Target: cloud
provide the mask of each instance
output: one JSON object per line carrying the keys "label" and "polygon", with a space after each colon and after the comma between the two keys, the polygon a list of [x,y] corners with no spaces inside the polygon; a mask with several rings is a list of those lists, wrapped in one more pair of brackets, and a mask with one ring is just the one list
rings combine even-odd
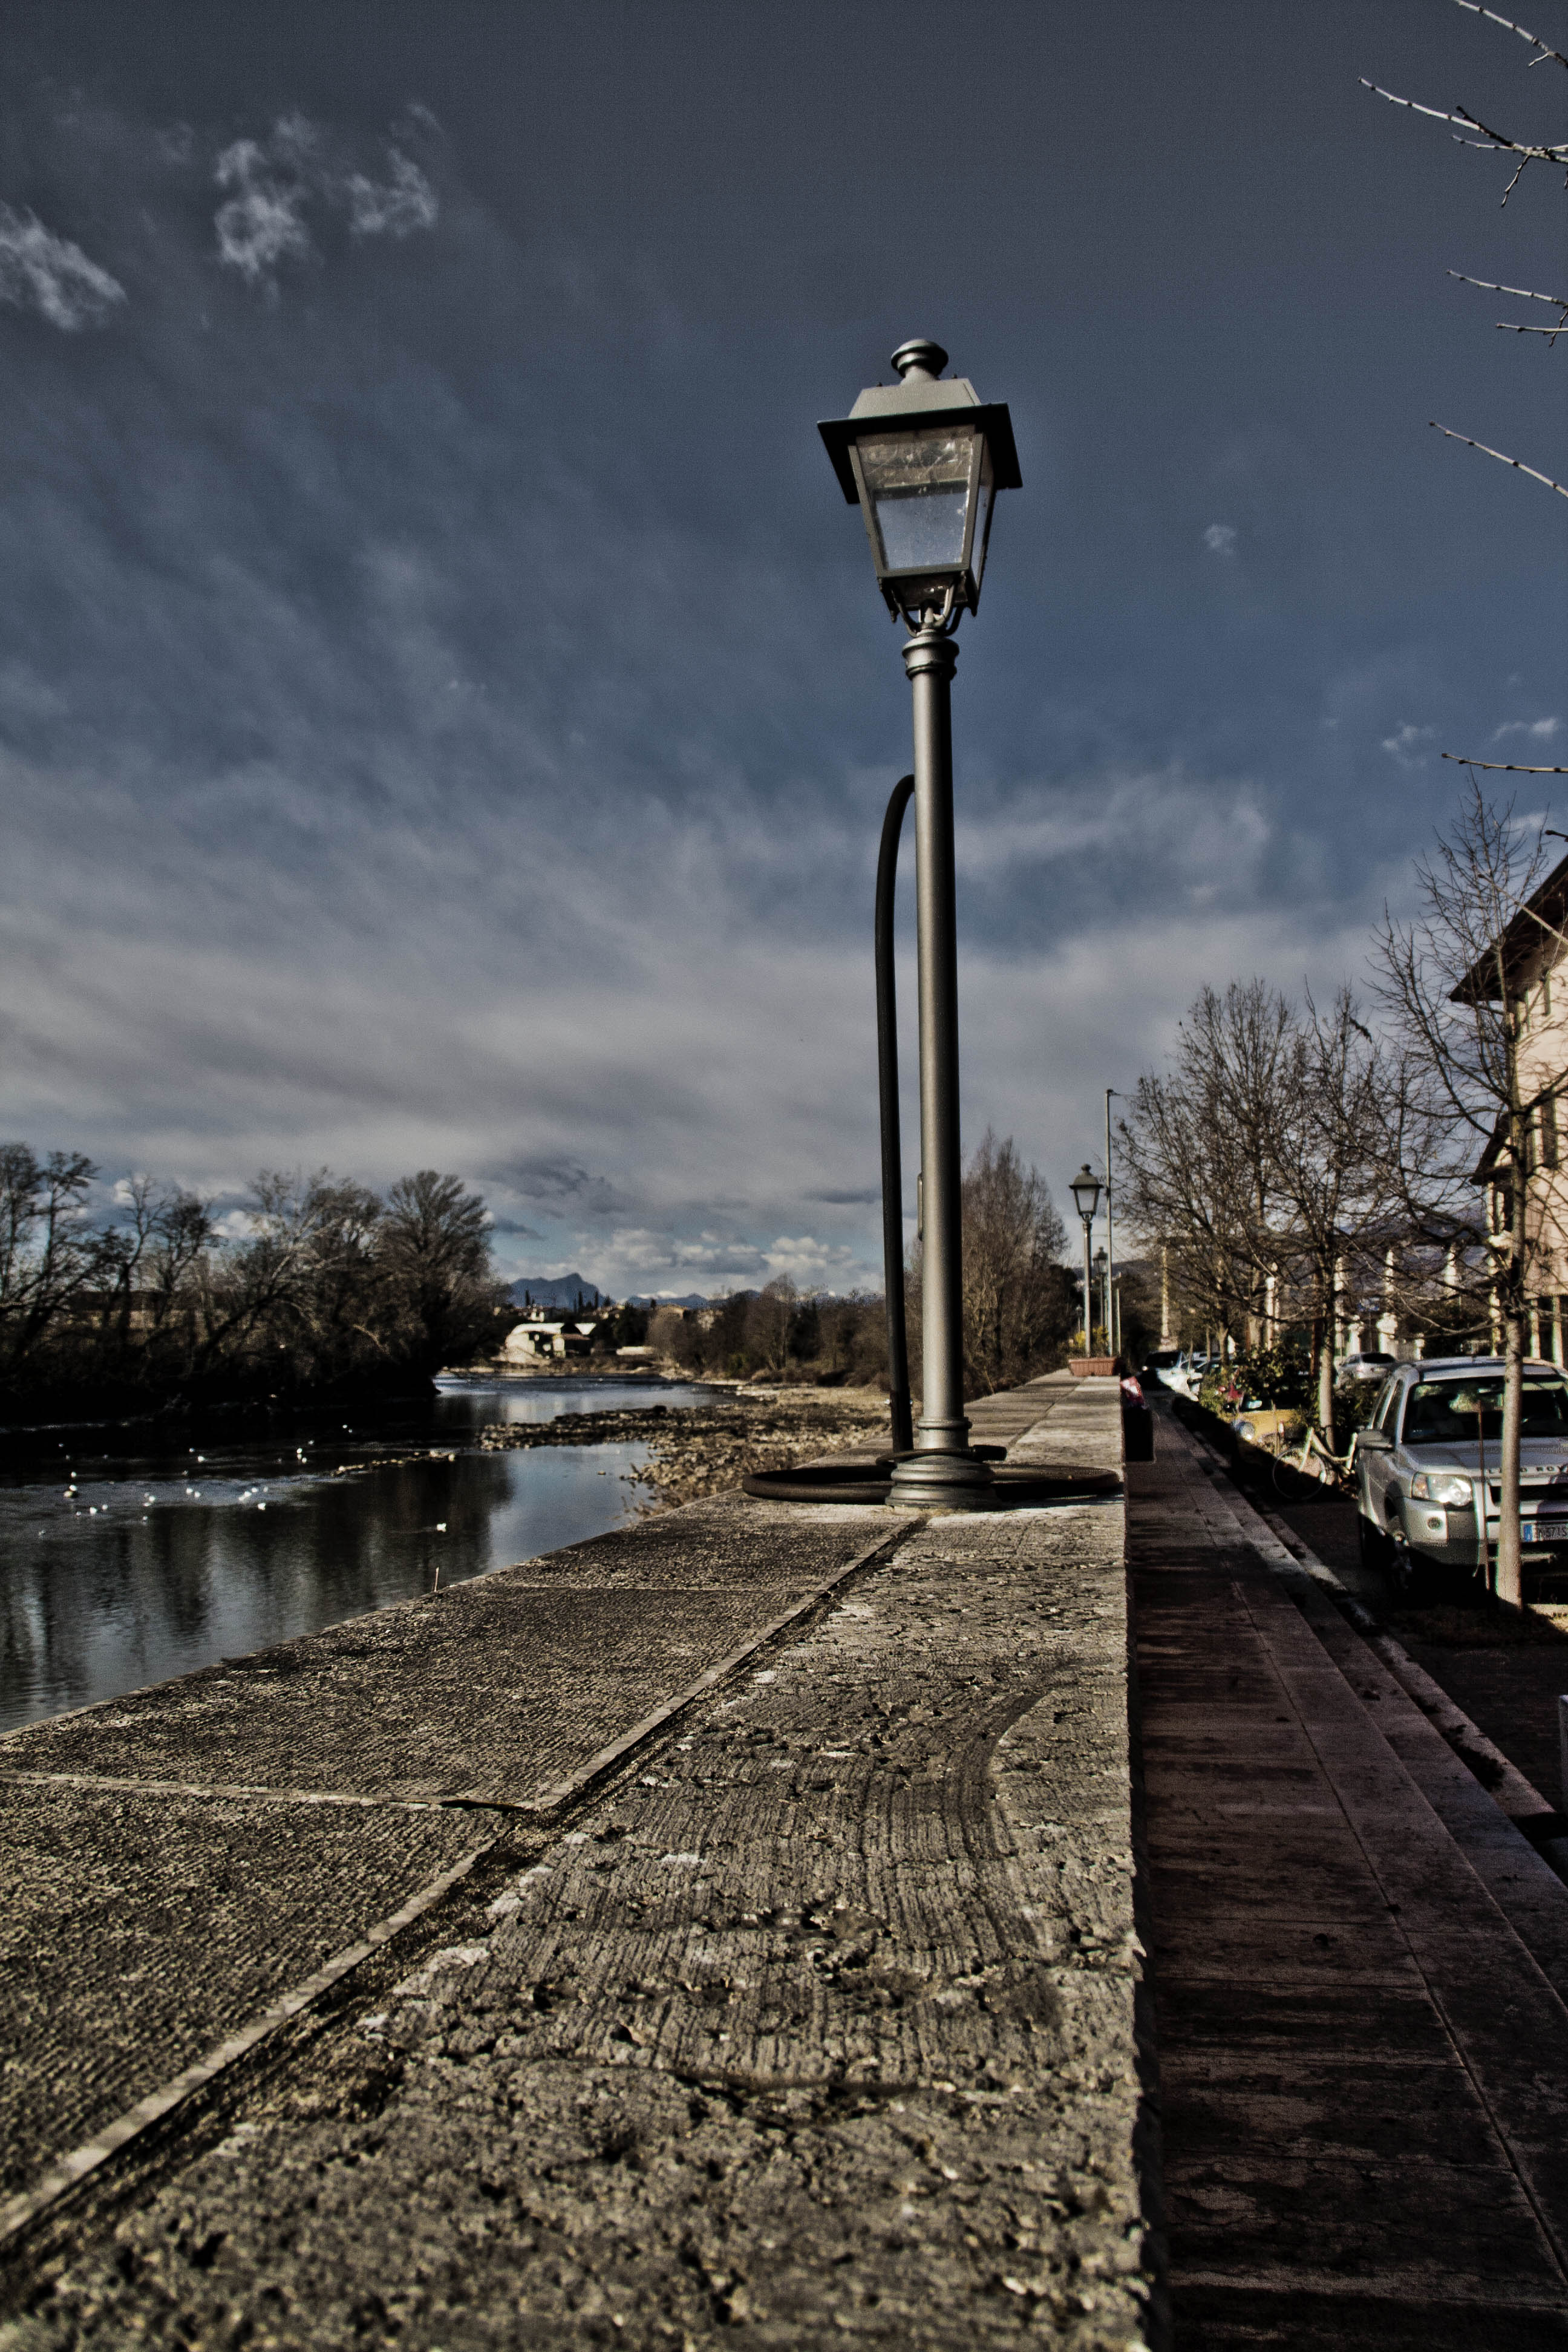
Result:
{"label": "cloud", "polygon": [[1543,742],[1555,737],[1562,724],[1561,719],[1552,716],[1531,722],[1518,720],[1501,724],[1494,730],[1493,740],[1498,741],[1513,735],[1522,735],[1534,740]]}
{"label": "cloud", "polygon": [[[422,1166],[454,1171],[486,1192],[506,1271],[578,1270],[616,1294],[755,1288],[775,1273],[840,1290],[879,1279],[876,1052],[868,921],[879,824],[908,735],[907,686],[852,545],[800,426],[816,388],[757,368],[776,331],[727,310],[665,315],[614,242],[571,251],[465,190],[457,157],[400,121],[392,156],[331,127],[331,98],[304,82],[305,113],[213,123],[180,91],[195,141],[165,149],[144,126],[71,132],[93,173],[68,197],[26,184],[45,216],[142,236],[129,316],[114,337],[12,336],[37,381],[13,407],[18,454],[0,510],[0,575],[12,584],[0,680],[4,1129],[238,1202],[255,1167],[327,1164],[378,1185]],[[1172,567],[1133,652],[1093,614],[1029,601],[1044,574],[1009,538],[985,628],[966,633],[957,728],[964,1140],[994,1124],[1057,1188],[1098,1143],[1104,1089],[1156,1063],[1197,986],[1237,973],[1329,984],[1363,954],[1353,911],[1399,889],[1412,801],[1432,775],[1392,776],[1378,743],[1410,709],[1430,709],[1445,740],[1486,740],[1506,663],[1489,653],[1477,703],[1457,702],[1436,651],[1337,620],[1299,657],[1295,616],[1216,616],[1191,595],[1189,520],[1152,534]],[[434,215],[400,152],[441,176],[439,268],[339,268],[333,300],[298,303],[284,335],[254,297],[380,235],[407,261]],[[907,1213],[918,1162],[910,842],[899,897]],[[1065,651],[1045,674],[1027,650],[1048,625]],[[695,445],[682,428],[697,384],[712,420]],[[233,253],[218,267],[212,215],[223,205]],[[514,365],[519,318],[540,363]]]}
{"label": "cloud", "polygon": [[437,200],[426,179],[411,160],[394,148],[390,151],[391,182],[378,184],[361,173],[353,173],[345,184],[350,209],[352,233],[359,236],[386,233],[399,239],[417,230],[433,228],[438,215]]}
{"label": "cloud", "polygon": [[628,1228],[612,1234],[606,1247],[606,1260],[626,1276],[680,1273],[703,1275],[716,1287],[725,1281],[762,1281],[769,1271],[767,1255],[757,1244],[705,1232],[689,1239],[669,1232]]}
{"label": "cloud", "polygon": [[[595,1176],[571,1159],[543,1156],[514,1161],[494,1169],[488,1181],[493,1185],[539,1205],[547,1215],[605,1216],[623,1213],[629,1203],[624,1195],[605,1178]],[[497,1227],[500,1230],[528,1231],[526,1227]]]}
{"label": "cloud", "polygon": [[1213,554],[1226,556],[1235,553],[1238,535],[1236,527],[1224,523],[1215,522],[1206,527],[1203,535],[1205,547]]}
{"label": "cloud", "polygon": [[1160,871],[1166,887],[1174,882],[1198,891],[1218,887],[1210,877],[1221,873],[1228,888],[1252,878],[1274,835],[1274,827],[1254,784],[1197,778],[1170,768],[1096,777],[1092,790],[1053,789],[1037,785],[1016,789],[991,807],[972,804],[956,819],[954,856],[959,876],[973,882],[1023,884],[1031,873],[1047,877],[1067,858],[1125,857],[1130,842]]}
{"label": "cloud", "polygon": [[809,1235],[794,1238],[780,1235],[764,1254],[770,1279],[787,1276],[804,1288],[857,1286],[864,1272],[851,1245],[825,1244]]}
{"label": "cloud", "polygon": [[1409,722],[1403,722],[1393,735],[1382,739],[1381,748],[1407,771],[1425,765],[1426,754],[1421,747],[1435,738],[1438,730],[1434,726],[1417,727]]}
{"label": "cloud", "polygon": [[22,308],[35,308],[55,326],[67,333],[105,324],[115,309],[128,300],[124,288],[74,243],[47,230],[33,212],[19,213],[0,202],[0,300]]}
{"label": "cloud", "polygon": [[288,260],[308,258],[315,249],[306,215],[312,206],[347,212],[351,232],[356,238],[386,234],[397,239],[435,226],[439,210],[437,196],[417,164],[393,144],[387,147],[389,178],[380,182],[336,158],[321,128],[298,113],[279,118],[267,140],[240,139],[223,150],[216,161],[215,180],[219,188],[233,191],[214,216],[220,262],[236,269],[250,283],[275,286],[278,268]]}
{"label": "cloud", "polygon": [[252,284],[268,277],[286,257],[309,255],[312,245],[302,217],[308,189],[300,179],[285,176],[273,168],[266,151],[253,140],[241,140],[224,151],[217,161],[215,175],[216,185],[237,191],[214,216],[221,262],[238,270]]}
{"label": "cloud", "polygon": [[613,1234],[600,1255],[594,1255],[590,1276],[608,1290],[667,1291],[701,1287],[712,1295],[738,1287],[757,1288],[769,1280],[787,1276],[804,1289],[880,1287],[880,1276],[851,1244],[780,1234],[768,1245],[706,1230],[689,1237],[667,1230],[626,1227]]}

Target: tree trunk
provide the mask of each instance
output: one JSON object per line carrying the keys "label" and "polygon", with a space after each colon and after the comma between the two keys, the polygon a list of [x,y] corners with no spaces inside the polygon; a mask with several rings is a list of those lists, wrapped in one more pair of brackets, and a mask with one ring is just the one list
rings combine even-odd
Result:
{"label": "tree trunk", "polygon": [[1508,1257],[1503,1268],[1503,1281],[1493,1287],[1502,1310],[1504,1349],[1503,1413],[1500,1448],[1500,1522],[1495,1589],[1500,1601],[1513,1608],[1522,1607],[1522,1569],[1520,1529],[1520,1467],[1523,1363],[1528,1303],[1525,1289],[1529,1241],[1530,1145],[1527,1121],[1520,1111],[1517,1059],[1518,1017],[1510,1020],[1508,1075],[1510,1098],[1509,1133],[1511,1180],[1508,1191]]}
{"label": "tree trunk", "polygon": [[1500,1600],[1515,1608],[1522,1606],[1522,1575],[1520,1528],[1520,1472],[1524,1314],[1521,1304],[1510,1298],[1505,1318],[1505,1360],[1500,1465],[1500,1521],[1497,1550],[1496,1590]]}
{"label": "tree trunk", "polygon": [[1331,1335],[1332,1321],[1331,1317],[1314,1320],[1312,1329],[1318,1402],[1318,1420],[1324,1443],[1331,1453],[1337,1450],[1334,1428],[1334,1370]]}
{"label": "tree trunk", "polygon": [[1529,1205],[1525,1139],[1517,1116],[1514,1120],[1514,1178],[1510,1189],[1510,1255],[1501,1289],[1505,1365],[1500,1461],[1500,1528],[1497,1559],[1496,1589],[1499,1599],[1511,1607],[1522,1607],[1522,1569],[1520,1535],[1520,1470],[1523,1359],[1525,1351],[1527,1302],[1524,1292]]}

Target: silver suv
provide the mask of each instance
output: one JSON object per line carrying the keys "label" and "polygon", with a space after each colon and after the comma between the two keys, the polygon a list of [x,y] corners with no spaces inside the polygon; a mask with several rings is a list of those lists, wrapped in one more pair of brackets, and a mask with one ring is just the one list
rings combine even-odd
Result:
{"label": "silver suv", "polygon": [[[1391,1570],[1403,1591],[1414,1591],[1429,1580],[1433,1568],[1476,1575],[1483,1566],[1478,1495],[1483,1497],[1488,1558],[1494,1557],[1500,1526],[1501,1412],[1504,1364],[1499,1358],[1452,1358],[1397,1365],[1383,1385],[1369,1425],[1358,1433],[1354,1454],[1359,1538],[1363,1563]],[[1521,1459],[1521,1538],[1541,1565],[1568,1543],[1568,1377],[1553,1364],[1531,1360],[1524,1367]]]}

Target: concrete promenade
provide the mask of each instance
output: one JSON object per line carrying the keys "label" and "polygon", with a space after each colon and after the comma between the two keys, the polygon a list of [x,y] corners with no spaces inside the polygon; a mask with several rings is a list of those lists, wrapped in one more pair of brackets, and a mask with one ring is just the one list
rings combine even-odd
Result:
{"label": "concrete promenade", "polygon": [[[1030,2340],[1121,2348],[1162,2341],[1154,2154],[1138,2049],[1121,1500],[924,1523],[880,1511],[762,1505],[731,1496],[0,1743],[8,1888],[5,2111],[11,2346],[691,2344],[963,2346]],[[1108,1466],[1121,1455],[1116,1387],[1052,1380],[977,1408],[977,1433],[1025,1462]]]}
{"label": "concrete promenade", "polygon": [[[1128,1465],[1122,1499],[941,1521],[721,1497],[473,1584],[0,1742],[6,1860],[3,2352],[122,2347],[769,2347],[1055,2345],[1092,2352],[1291,2346],[1298,2352],[1535,2352],[1568,2345],[1568,1886],[1524,1836],[1544,1807],[1384,1634],[1373,1636],[1163,1411],[1154,1462]],[[1048,1380],[976,1407],[977,1432],[1021,1462],[1105,1467],[1121,1454],[1115,1385]]]}

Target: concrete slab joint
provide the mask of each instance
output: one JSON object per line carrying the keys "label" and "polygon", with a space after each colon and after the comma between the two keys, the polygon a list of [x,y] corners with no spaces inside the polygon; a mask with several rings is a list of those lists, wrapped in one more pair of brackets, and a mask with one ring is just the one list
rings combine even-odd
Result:
{"label": "concrete slab joint", "polygon": [[[1134,1926],[1122,1514],[1120,1496],[1062,1509],[944,1517],[889,1532],[882,1512],[764,1507],[724,1497],[521,1570],[482,1607],[507,1633],[485,1660],[489,1696],[447,1772],[430,1734],[414,1772],[342,1724],[330,1762],[348,1788],[368,1756],[387,1806],[287,1806],[276,1790],[300,1785],[300,1755],[279,1744],[261,1818],[341,1825],[453,1823],[473,1847],[474,1812],[440,1810],[441,1775],[483,1804],[487,1849],[442,1898],[342,1980],[330,2011],[248,2077],[122,2201],[86,2210],[51,2251],[34,2236],[2,2343],[29,2347],[146,2343],[695,2345],[963,2347],[1033,2340],[1123,2352],[1164,2339],[1140,2042],[1141,1948]],[[1063,1382],[977,1404],[976,1435],[1033,1459],[1120,1462],[1120,1415]],[[589,1663],[585,1705],[552,1691],[530,1731],[524,1590],[586,1626],[607,1622],[595,1597],[614,1591],[622,1610],[616,1669]],[[136,1754],[164,1785],[216,1776],[202,1695],[178,1687],[136,1715],[143,1741],[104,1738],[103,1769],[121,1790]],[[52,1801],[79,1805],[90,1738],[79,1722],[0,1760],[0,1792],[24,1815],[53,1762]],[[427,1726],[417,1624],[369,1647],[377,1691]],[[635,1636],[658,1628],[655,1676],[683,1649],[685,1700],[650,1708]],[[586,1765],[595,1770],[546,1817],[517,1810],[518,1791],[561,1790]],[[148,2016],[143,2059],[177,2046],[169,2019]],[[491,1727],[503,1727],[504,1768],[472,1769]],[[231,1789],[247,1700],[222,1743]],[[440,1654],[439,1612],[422,1622]]]}

